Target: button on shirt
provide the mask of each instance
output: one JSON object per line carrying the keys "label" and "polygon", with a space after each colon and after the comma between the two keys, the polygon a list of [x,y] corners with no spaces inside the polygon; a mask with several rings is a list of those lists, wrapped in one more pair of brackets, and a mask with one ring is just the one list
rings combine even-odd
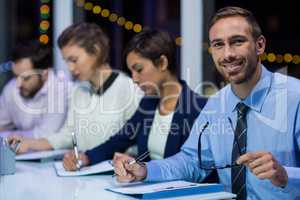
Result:
{"label": "button on shirt", "polygon": [[[191,181],[200,181],[204,179],[208,172],[200,169],[198,159],[198,140],[200,131],[206,122],[209,122],[209,126],[204,130],[201,140],[201,152],[203,164],[214,163],[215,166],[223,166],[231,163],[232,146],[234,137],[234,131],[229,121],[231,120],[234,128],[237,122],[236,105],[241,101],[250,108],[247,114],[247,152],[266,151],[272,153],[276,159],[286,170],[288,174],[288,185],[284,188],[280,188],[273,185],[270,180],[260,180],[247,168],[246,175],[247,199],[294,199],[300,196],[300,94],[300,81],[290,77],[276,73],[272,73],[268,71],[262,66],[262,71],[260,79],[250,94],[246,99],[242,100],[237,97],[232,90],[230,85],[226,86],[210,99],[193,126],[190,136],[178,154],[164,160],[154,161],[147,163],[148,174],[145,181],[158,181],[179,179],[183,179]],[[231,191],[231,168],[218,170],[221,184],[224,184],[227,191]]]}

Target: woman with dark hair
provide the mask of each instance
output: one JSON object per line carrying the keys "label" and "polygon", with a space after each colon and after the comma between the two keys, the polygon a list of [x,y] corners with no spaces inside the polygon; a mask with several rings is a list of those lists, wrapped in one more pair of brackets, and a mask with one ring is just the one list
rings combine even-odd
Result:
{"label": "woman with dark hair", "polygon": [[[140,87],[145,93],[145,97],[141,101],[138,109],[131,119],[125,124],[121,130],[107,141],[93,149],[80,154],[83,165],[91,165],[109,159],[113,159],[114,153],[116,157],[123,155],[115,152],[125,152],[128,147],[137,144],[138,156],[147,152],[150,154],[144,160],[165,158],[176,154],[189,135],[190,130],[196,118],[206,102],[205,98],[199,96],[192,91],[184,81],[178,79],[176,75],[176,66],[175,62],[176,46],[173,40],[168,33],[153,30],[146,30],[134,36],[126,48],[125,53],[127,65],[132,74],[132,78]],[[76,170],[76,161],[74,153],[64,155],[64,166],[66,170]]]}
{"label": "woman with dark hair", "polygon": [[45,138],[37,139],[32,139],[15,136],[9,139],[15,142],[20,141],[20,147],[17,153],[23,153],[32,150],[44,150],[72,148],[72,131],[76,135],[79,151],[85,151],[91,149],[103,143],[119,130],[135,112],[139,104],[139,101],[143,95],[139,89],[130,78],[119,72],[113,71],[109,63],[109,40],[107,36],[98,25],[89,23],[79,23],[72,25],[63,31],[58,40],[58,45],[72,75],[80,83],[72,90],[72,95],[69,101],[67,118],[61,130],[57,133]]}

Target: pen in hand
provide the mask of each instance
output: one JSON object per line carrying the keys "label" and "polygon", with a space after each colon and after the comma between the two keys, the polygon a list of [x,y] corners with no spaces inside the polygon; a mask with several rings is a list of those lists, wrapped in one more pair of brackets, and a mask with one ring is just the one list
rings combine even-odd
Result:
{"label": "pen in hand", "polygon": [[133,164],[142,162],[146,157],[149,157],[147,156],[151,153],[148,151],[145,152],[139,156],[135,159],[129,162],[128,161],[128,165],[132,165]]}
{"label": "pen in hand", "polygon": [[[148,151],[145,152],[139,156],[137,158],[132,160],[127,163],[128,165],[132,165],[136,163],[141,164],[141,163],[145,158],[149,156],[150,152]],[[117,175],[115,172],[112,176],[113,177]],[[111,162],[112,166],[114,166],[113,162],[112,164]]]}
{"label": "pen in hand", "polygon": [[72,137],[74,152],[76,160],[76,166],[77,170],[81,170],[80,169],[82,165],[82,161],[79,159],[79,155],[78,150],[76,137],[74,132],[72,132]]}

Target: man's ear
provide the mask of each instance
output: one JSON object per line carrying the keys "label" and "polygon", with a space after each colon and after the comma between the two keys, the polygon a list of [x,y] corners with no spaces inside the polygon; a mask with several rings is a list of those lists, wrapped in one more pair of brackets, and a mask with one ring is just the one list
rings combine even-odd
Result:
{"label": "man's ear", "polygon": [[165,55],[161,55],[159,59],[159,65],[158,65],[160,70],[163,72],[166,72],[164,71],[168,70],[168,60],[166,56]]}
{"label": "man's ear", "polygon": [[256,41],[256,51],[257,55],[260,55],[264,53],[266,44],[266,40],[264,36],[262,35],[258,37]]}

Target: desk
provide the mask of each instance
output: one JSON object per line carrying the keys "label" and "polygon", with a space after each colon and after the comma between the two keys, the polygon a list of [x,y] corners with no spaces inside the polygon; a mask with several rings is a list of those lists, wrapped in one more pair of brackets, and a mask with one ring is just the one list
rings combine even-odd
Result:
{"label": "desk", "polygon": [[[117,194],[104,190],[104,188],[111,187],[114,183],[115,180],[109,175],[98,175],[75,177],[58,177],[53,166],[53,162],[20,162],[18,161],[16,165],[16,172],[14,175],[0,176],[0,199],[5,200],[77,200],[97,199],[104,200],[119,200],[136,199],[126,196]],[[212,197],[212,195],[190,195],[192,196],[187,196],[172,198],[177,200],[186,199],[184,200],[217,199]],[[225,193],[229,199],[232,197],[232,193]]]}

